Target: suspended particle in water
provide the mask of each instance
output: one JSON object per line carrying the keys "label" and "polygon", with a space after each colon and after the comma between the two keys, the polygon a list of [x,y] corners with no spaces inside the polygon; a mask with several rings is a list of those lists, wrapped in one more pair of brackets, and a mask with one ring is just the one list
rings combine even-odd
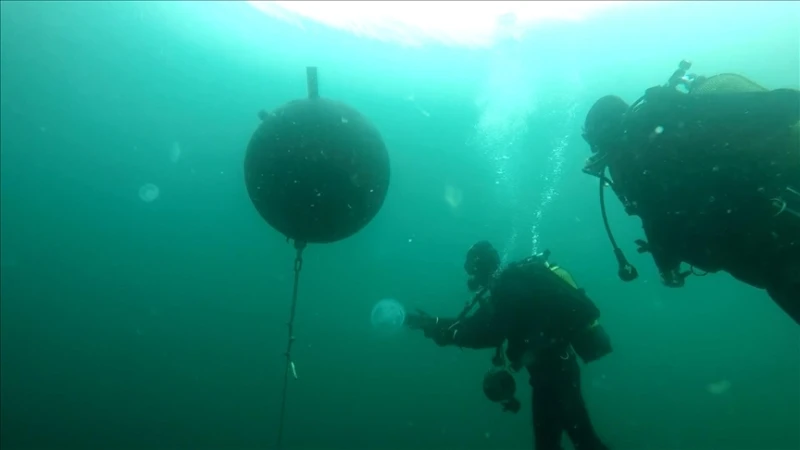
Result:
{"label": "suspended particle in water", "polygon": [[383,299],[376,303],[372,310],[370,319],[373,328],[382,333],[392,334],[397,331],[403,326],[405,318],[405,310],[401,303],[393,299]]}
{"label": "suspended particle in water", "polygon": [[175,141],[172,145],[170,149],[170,160],[172,163],[176,163],[180,160],[182,151],[181,147],[179,142]]}
{"label": "suspended particle in water", "polygon": [[731,388],[732,384],[728,379],[724,379],[717,382],[709,383],[707,386],[707,390],[710,394],[715,395],[720,395],[725,393]]}
{"label": "suspended particle in water", "polygon": [[15,256],[7,252],[6,253],[0,252],[0,268],[12,268],[17,266],[17,260]]}
{"label": "suspended particle in water", "polygon": [[446,185],[445,187],[444,198],[445,202],[454,210],[458,208],[461,204],[463,200],[463,192],[458,188],[451,185]]}
{"label": "suspended particle in water", "polygon": [[149,203],[155,201],[160,196],[160,191],[158,187],[154,184],[150,183],[146,183],[140,187],[139,192],[139,196],[142,201]]}
{"label": "suspended particle in water", "polygon": [[426,110],[421,107],[417,102],[416,102],[414,94],[407,96],[406,95],[405,100],[411,103],[418,112],[422,115],[426,117],[430,117],[430,113]]}

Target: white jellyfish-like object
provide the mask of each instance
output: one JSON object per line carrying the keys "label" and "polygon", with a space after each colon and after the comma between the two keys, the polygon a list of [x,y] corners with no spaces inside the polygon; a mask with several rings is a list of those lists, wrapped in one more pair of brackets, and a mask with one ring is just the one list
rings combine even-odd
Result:
{"label": "white jellyfish-like object", "polygon": [[394,299],[383,299],[376,303],[372,310],[370,319],[373,327],[382,334],[392,334],[401,329],[405,321],[406,314],[405,309],[401,303]]}
{"label": "white jellyfish-like object", "polygon": [[709,383],[707,386],[707,391],[711,394],[716,395],[720,395],[725,393],[731,388],[732,384],[728,379],[724,379],[717,382]]}
{"label": "white jellyfish-like object", "polygon": [[160,189],[154,184],[150,183],[146,183],[140,187],[139,192],[139,196],[142,201],[149,203],[154,201],[159,198],[160,193]]}

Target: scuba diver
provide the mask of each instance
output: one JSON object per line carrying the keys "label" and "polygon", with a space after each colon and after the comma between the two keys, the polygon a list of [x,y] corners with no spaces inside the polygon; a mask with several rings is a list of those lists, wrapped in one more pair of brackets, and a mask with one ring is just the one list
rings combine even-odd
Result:
{"label": "scuba diver", "polygon": [[581,391],[578,356],[586,363],[599,359],[612,351],[609,338],[598,321],[600,312],[564,269],[547,262],[548,252],[513,263],[501,270],[499,254],[489,242],[481,241],[471,247],[466,255],[465,270],[469,276],[468,287],[475,295],[458,317],[451,319],[435,317],[421,311],[407,313],[405,324],[412,329],[418,329],[440,346],[452,345],[472,349],[495,348],[493,367],[484,377],[484,392],[491,401],[500,403],[506,411],[517,412],[522,404],[514,397],[516,387],[512,373],[527,367],[533,392],[532,409],[535,450],[560,450],[562,435],[566,432],[576,450],[608,450],[594,431]]}
{"label": "scuba diver", "polygon": [[[618,97],[611,95],[600,98],[586,115],[583,136],[593,154],[587,161],[583,171],[599,178],[602,218],[619,266],[618,276],[625,282],[637,278],[637,271],[625,258],[610,230],[604,204],[604,187],[609,186],[622,203],[628,214],[640,217],[646,240],[637,240],[638,252],[651,254],[664,284],[670,287],[682,287],[687,276],[724,271],[741,281],[766,291],[777,305],[800,325],[800,91],[793,89],[768,90],[739,75],[721,74],[707,78],[686,74],[692,63],[683,60],[666,85],[649,88],[642,97],[630,106]],[[681,263],[689,264],[690,269],[682,270]]]}

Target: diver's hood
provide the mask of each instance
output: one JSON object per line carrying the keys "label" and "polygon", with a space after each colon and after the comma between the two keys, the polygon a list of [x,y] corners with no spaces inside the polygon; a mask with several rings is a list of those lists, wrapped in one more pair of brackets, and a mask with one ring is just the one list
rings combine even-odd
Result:
{"label": "diver's hood", "polygon": [[590,109],[585,119],[583,137],[590,146],[592,153],[601,153],[607,151],[609,146],[618,140],[622,130],[622,126],[625,115],[629,108],[628,104],[618,96],[608,95],[599,99]]}

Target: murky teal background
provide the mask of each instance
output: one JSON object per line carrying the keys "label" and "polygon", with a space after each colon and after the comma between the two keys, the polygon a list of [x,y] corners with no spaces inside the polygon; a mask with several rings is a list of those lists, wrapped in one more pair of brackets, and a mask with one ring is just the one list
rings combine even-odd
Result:
{"label": "murky teal background", "polygon": [[[371,118],[382,133],[392,157],[392,185],[383,210],[363,232],[341,243],[307,248],[296,325],[295,357],[300,380],[291,383],[285,443],[287,449],[520,449],[532,446],[526,377],[518,376],[524,408],[519,415],[504,414],[482,396],[481,381],[492,353],[438,348],[411,331],[379,340],[369,327],[369,310],[379,298],[390,297],[437,314],[456,314],[468,297],[461,265],[467,247],[480,238],[503,246],[515,226],[522,235],[511,257],[528,254],[532,221],[498,197],[495,168],[475,142],[475,125],[482,114],[474,100],[482,93],[496,53],[439,47],[405,48],[366,40],[308,24],[304,31],[262,16],[245,3],[4,2],[0,3],[0,208],[2,272],[0,279],[0,384],[2,449],[243,449],[272,447],[276,434],[294,250],[261,220],[246,195],[242,167],[245,147],[258,122],[256,112],[305,95],[305,65],[319,66],[322,95],[344,100]],[[600,435],[615,449],[800,449],[800,331],[764,294],[720,275],[692,279],[679,291],[662,287],[649,257],[636,255],[631,241],[642,236],[637,218],[627,217],[615,200],[608,205],[616,236],[642,275],[634,284],[620,283],[599,217],[595,180],[579,173],[588,150],[580,137],[581,120],[596,97],[613,92],[632,102],[647,87],[664,82],[681,58],[691,58],[699,73],[739,72],[770,88],[798,87],[800,54],[795,3],[713,2],[658,6],[631,13],[605,13],[589,22],[545,25],[512,51],[527,72],[537,105],[512,155],[517,172],[520,204],[536,203],[546,185],[543,170],[556,142],[567,141],[556,196],[538,227],[543,243],[598,303],[617,351],[583,370],[585,394]],[[158,185],[161,196],[151,204],[140,201],[137,191],[145,182]],[[464,202],[454,211],[443,199],[446,184],[462,190]],[[707,386],[728,379],[731,389],[715,396]],[[169,161],[173,142],[181,143],[181,160]]]}

